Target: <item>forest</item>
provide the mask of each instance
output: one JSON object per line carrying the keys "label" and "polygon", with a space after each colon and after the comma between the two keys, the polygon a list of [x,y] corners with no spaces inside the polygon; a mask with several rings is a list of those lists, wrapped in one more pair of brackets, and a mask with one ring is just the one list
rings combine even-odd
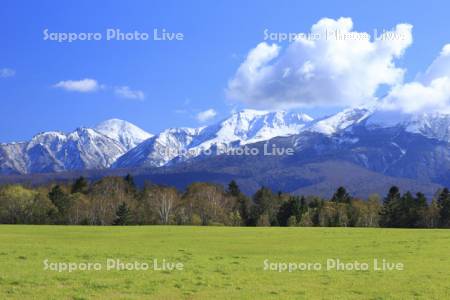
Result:
{"label": "forest", "polygon": [[413,194],[407,191],[402,193],[397,186],[393,186],[382,196],[376,194],[368,195],[366,199],[352,197],[344,187],[339,187],[330,199],[325,199],[315,196],[304,196],[272,191],[263,186],[250,197],[241,192],[237,183],[233,179],[225,189],[222,185],[202,182],[193,183],[187,187],[185,191],[180,191],[173,187],[147,183],[142,188],[136,185],[131,174],[124,177],[105,177],[97,181],[91,182],[82,176],[72,182],[33,187],[17,184],[0,186],[0,224],[55,224],[78,225],[198,225],[229,226],[274,226],[337,227],[385,227],[408,228],[450,228],[450,193],[448,188],[439,189],[431,200],[421,193]]}

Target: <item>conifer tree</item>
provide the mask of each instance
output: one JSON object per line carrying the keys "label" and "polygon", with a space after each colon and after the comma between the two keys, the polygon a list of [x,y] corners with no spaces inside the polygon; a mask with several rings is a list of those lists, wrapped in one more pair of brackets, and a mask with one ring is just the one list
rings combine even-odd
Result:
{"label": "conifer tree", "polygon": [[351,197],[347,192],[345,188],[341,186],[341,187],[338,188],[334,194],[331,200],[332,202],[341,203],[350,203],[351,199]]}
{"label": "conifer tree", "polygon": [[396,220],[396,216],[394,215],[396,211],[396,208],[399,204],[401,196],[400,193],[399,188],[396,186],[392,186],[383,201],[383,206],[380,215],[380,225],[383,227],[394,227]]}
{"label": "conifer tree", "polygon": [[227,193],[232,196],[236,197],[240,196],[241,192],[238,185],[237,184],[235,180],[233,180],[228,184],[228,188]]}
{"label": "conifer tree", "polygon": [[84,194],[88,192],[88,188],[89,184],[87,180],[82,176],[78,177],[72,186],[71,191],[72,195],[74,193],[84,193]]}
{"label": "conifer tree", "polygon": [[122,202],[117,209],[116,213],[116,217],[114,221],[113,225],[128,225],[130,222],[130,211],[127,204],[124,202]]}
{"label": "conifer tree", "polygon": [[444,188],[439,195],[438,199],[438,203],[440,210],[440,227],[445,227],[445,228],[450,226],[450,192],[448,188]]}

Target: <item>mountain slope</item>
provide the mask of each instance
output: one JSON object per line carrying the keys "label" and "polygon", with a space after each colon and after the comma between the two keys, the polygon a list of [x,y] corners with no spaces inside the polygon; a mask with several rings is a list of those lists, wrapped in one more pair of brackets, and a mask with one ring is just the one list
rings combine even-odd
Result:
{"label": "mountain slope", "polygon": [[388,128],[399,127],[408,132],[419,134],[424,136],[442,141],[450,142],[450,114],[440,113],[436,112],[432,113],[419,113],[411,114],[394,111],[385,111],[379,110],[373,112],[364,122],[366,127],[371,128]]}
{"label": "mountain slope", "polygon": [[354,126],[359,125],[372,115],[374,111],[374,107],[358,107],[356,108],[352,108],[346,109],[333,115],[317,120],[311,123],[305,130],[313,132],[321,133],[327,135],[332,135],[340,132],[347,129],[350,129]]}
{"label": "mountain slope", "polygon": [[145,175],[140,175],[141,181],[146,180],[162,183],[184,186],[197,180],[213,181],[224,184],[231,179],[236,179],[246,192],[250,193],[262,185],[278,190],[299,193],[329,195],[340,185],[347,187],[354,195],[363,196],[376,192],[384,194],[391,185],[397,185],[403,189],[415,192],[422,191],[431,197],[440,186],[450,186],[450,145],[445,142],[432,139],[417,134],[406,132],[400,128],[379,129],[369,132],[363,127],[336,137],[312,132],[304,132],[294,136],[273,139],[268,142],[268,149],[275,145],[280,148],[291,148],[295,150],[294,155],[290,156],[264,155],[264,142],[248,145],[260,149],[259,154],[246,156],[225,154],[213,157],[200,157],[169,167],[151,170]]}
{"label": "mountain slope", "polygon": [[216,124],[207,127],[193,128],[184,128],[168,129],[149,139],[124,155],[112,166],[116,168],[145,167],[158,167],[186,160],[204,154],[208,151],[215,153],[243,145],[260,141],[264,141],[279,136],[289,136],[300,132],[313,119],[305,114],[287,113],[282,111],[274,112],[251,110],[244,110],[233,114],[228,118]]}
{"label": "mountain slope", "polygon": [[147,139],[153,136],[153,135],[130,123],[119,119],[110,119],[98,124],[95,128],[95,130],[112,139],[120,143],[126,150],[130,150]]}
{"label": "mountain slope", "polygon": [[188,147],[204,128],[200,128],[196,129],[192,128],[177,128],[173,129],[168,129],[148,139],[139,145],[132,149],[122,156],[113,164],[113,168],[146,167],[159,167],[165,165],[172,160],[185,154]]}
{"label": "mountain slope", "polygon": [[67,170],[92,169],[96,169],[109,167],[118,157],[125,153],[126,149],[122,145],[115,141],[90,128],[79,128],[76,130],[67,134],[59,132],[46,132],[36,135],[28,142],[20,143],[4,144],[0,145],[0,162],[2,173],[14,174],[56,172]]}

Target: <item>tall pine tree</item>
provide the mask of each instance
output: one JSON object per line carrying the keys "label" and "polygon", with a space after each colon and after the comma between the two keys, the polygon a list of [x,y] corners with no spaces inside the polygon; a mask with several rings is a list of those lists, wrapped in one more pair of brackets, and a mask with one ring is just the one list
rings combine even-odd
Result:
{"label": "tall pine tree", "polygon": [[350,195],[347,192],[345,188],[341,186],[341,187],[338,188],[334,194],[331,200],[332,202],[341,203],[350,203],[351,199],[352,199]]}
{"label": "tall pine tree", "polygon": [[450,227],[450,192],[448,188],[444,188],[439,195],[438,199],[438,203],[440,211],[440,227],[444,227],[446,228]]}
{"label": "tall pine tree", "polygon": [[82,176],[78,177],[72,186],[71,191],[72,195],[74,193],[82,193],[86,194],[88,191],[89,184],[87,180]]}
{"label": "tall pine tree", "polygon": [[127,204],[125,202],[121,202],[123,203],[119,205],[116,212],[116,217],[113,223],[113,225],[128,225],[130,222],[130,211]]}
{"label": "tall pine tree", "polygon": [[397,207],[399,206],[401,197],[399,189],[397,186],[392,186],[383,201],[383,206],[380,215],[380,225],[383,227],[394,227],[395,225],[397,216],[395,215],[397,211]]}

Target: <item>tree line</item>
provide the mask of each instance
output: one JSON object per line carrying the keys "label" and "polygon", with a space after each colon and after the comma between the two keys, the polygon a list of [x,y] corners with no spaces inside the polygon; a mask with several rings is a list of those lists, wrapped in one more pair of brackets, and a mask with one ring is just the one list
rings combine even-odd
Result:
{"label": "tree line", "polygon": [[450,228],[450,191],[446,188],[439,190],[430,202],[422,193],[413,194],[409,192],[401,193],[398,187],[392,186],[384,197],[374,194],[365,199],[353,198],[344,187],[339,187],[330,199],[325,199],[315,196],[298,196],[280,192],[276,193],[263,186],[251,197],[244,195],[235,181],[231,181],[226,189],[221,185],[201,182],[190,184],[183,193],[173,187],[146,183],[143,188],[137,188],[131,175],[123,177],[105,177],[92,183],[81,176],[72,183],[30,187],[15,184],[0,186],[0,224],[56,224],[79,225],[149,225],[162,224],[185,225],[262,226],[308,226],[331,227],[387,227],[410,228]]}

